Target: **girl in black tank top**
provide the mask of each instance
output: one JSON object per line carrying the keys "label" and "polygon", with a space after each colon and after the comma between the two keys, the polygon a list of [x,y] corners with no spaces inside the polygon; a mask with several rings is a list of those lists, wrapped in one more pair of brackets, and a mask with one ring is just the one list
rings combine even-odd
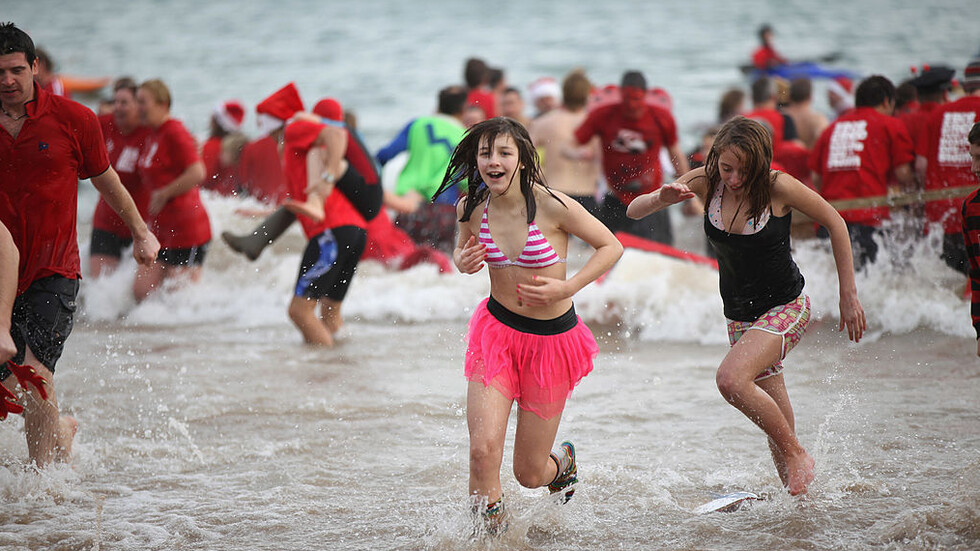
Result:
{"label": "girl in black tank top", "polygon": [[703,167],[691,171],[654,192],[638,197],[628,206],[627,215],[637,220],[676,203],[697,197],[708,207],[703,227],[718,256],[720,288],[733,346],[717,370],[716,381],[722,396],[766,433],[779,478],[792,495],[804,494],[814,477],[814,462],[796,437],[793,411],[781,372],[781,360],[803,332],[809,316],[809,300],[803,293],[804,279],[790,253],[791,209],[797,209],[830,230],[840,289],[840,329],[847,328],[850,340],[859,341],[866,327],[865,315],[857,296],[849,238],[843,218],[815,192],[785,173],[771,170],[773,140],[765,125],[738,116],[721,127]]}

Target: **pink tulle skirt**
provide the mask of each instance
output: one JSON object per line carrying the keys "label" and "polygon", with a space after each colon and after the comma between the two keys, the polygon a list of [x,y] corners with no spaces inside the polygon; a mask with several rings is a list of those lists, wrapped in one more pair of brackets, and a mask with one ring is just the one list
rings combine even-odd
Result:
{"label": "pink tulle skirt", "polygon": [[[468,344],[465,360],[465,375],[468,380],[495,388],[508,398],[517,401],[520,408],[532,412],[545,419],[553,417],[563,410],[565,402],[578,382],[591,371],[598,347],[590,330],[572,310],[564,316],[555,320],[535,320],[504,310],[508,322],[517,319],[519,327],[525,324],[551,333],[558,323],[572,326],[556,334],[537,334],[513,328],[496,317],[488,309],[489,297],[478,306],[469,323]],[[504,308],[497,303],[496,312]]]}

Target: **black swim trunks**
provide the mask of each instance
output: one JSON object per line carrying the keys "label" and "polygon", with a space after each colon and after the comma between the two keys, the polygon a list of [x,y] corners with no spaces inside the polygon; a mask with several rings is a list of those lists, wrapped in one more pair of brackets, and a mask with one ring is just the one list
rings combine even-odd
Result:
{"label": "black swim trunks", "polygon": [[208,243],[196,247],[163,249],[159,251],[157,260],[172,267],[193,267],[203,265],[207,253]]}
{"label": "black swim trunks", "polygon": [[[15,363],[24,364],[27,346],[39,361],[53,373],[63,351],[65,341],[72,330],[79,286],[78,280],[58,275],[54,275],[37,280],[15,300],[12,313],[11,335],[17,348],[17,353],[12,359]],[[0,366],[0,380],[6,379],[12,373],[4,366]]]}
{"label": "black swim trunks", "polygon": [[99,255],[110,256],[118,259],[122,257],[122,251],[131,245],[133,241],[131,237],[125,238],[120,237],[108,231],[99,229],[93,229],[90,244],[90,255]]}
{"label": "black swim trunks", "polygon": [[309,240],[303,257],[295,289],[294,296],[312,299],[326,298],[339,302],[344,299],[366,244],[366,230],[355,226],[342,226],[337,228],[327,230]]}

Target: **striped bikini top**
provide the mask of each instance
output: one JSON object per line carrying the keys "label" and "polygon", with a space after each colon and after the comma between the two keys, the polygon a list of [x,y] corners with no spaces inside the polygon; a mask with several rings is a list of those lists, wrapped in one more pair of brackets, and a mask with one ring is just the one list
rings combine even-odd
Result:
{"label": "striped bikini top", "polygon": [[486,264],[492,268],[503,268],[511,266],[517,266],[527,268],[543,268],[566,260],[559,257],[557,253],[544,236],[533,220],[528,226],[528,235],[524,248],[519,257],[515,260],[508,259],[495,243],[490,232],[487,213],[489,205],[489,197],[483,212],[478,241],[486,246]]}

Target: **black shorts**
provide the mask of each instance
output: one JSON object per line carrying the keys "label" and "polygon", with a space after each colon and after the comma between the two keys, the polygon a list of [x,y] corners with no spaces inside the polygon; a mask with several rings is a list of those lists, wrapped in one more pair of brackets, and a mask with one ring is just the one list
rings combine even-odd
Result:
{"label": "black shorts", "polygon": [[673,245],[673,238],[670,219],[669,210],[665,209],[658,211],[639,220],[629,219],[626,214],[627,206],[622,203],[617,196],[608,192],[604,197],[600,210],[601,214],[598,218],[613,232],[623,232],[668,245]]}
{"label": "black shorts", "polygon": [[366,244],[366,230],[355,226],[344,226],[326,230],[309,241],[303,256],[295,289],[294,296],[312,299],[326,298],[339,302],[344,299]]}
{"label": "black shorts", "polygon": [[203,265],[207,253],[208,243],[196,247],[186,248],[182,248],[160,249],[157,260],[172,267],[191,267]]}
{"label": "black shorts", "polygon": [[132,237],[122,238],[108,231],[99,229],[93,229],[90,244],[90,255],[99,255],[110,256],[118,259],[122,257],[122,251],[133,243]]}
{"label": "black shorts", "polygon": [[950,267],[966,275],[969,275],[969,258],[965,241],[962,233],[950,233],[944,234],[941,258]]}
{"label": "black shorts", "polygon": [[[852,248],[853,263],[855,271],[860,270],[866,266],[875,262],[877,257],[878,245],[876,240],[880,240],[882,235],[882,230],[878,227],[854,223],[846,223],[847,228]],[[816,233],[817,237],[825,239],[829,239],[830,235],[828,228],[819,226]]]}
{"label": "black shorts", "polygon": [[[26,291],[16,298],[13,306],[12,315],[11,335],[18,351],[12,359],[15,363],[23,364],[28,346],[39,361],[53,373],[63,351],[64,343],[72,330],[79,284],[78,279],[71,279],[58,275],[53,275],[34,281]],[[12,373],[3,364],[0,368],[0,380],[6,379]]]}

